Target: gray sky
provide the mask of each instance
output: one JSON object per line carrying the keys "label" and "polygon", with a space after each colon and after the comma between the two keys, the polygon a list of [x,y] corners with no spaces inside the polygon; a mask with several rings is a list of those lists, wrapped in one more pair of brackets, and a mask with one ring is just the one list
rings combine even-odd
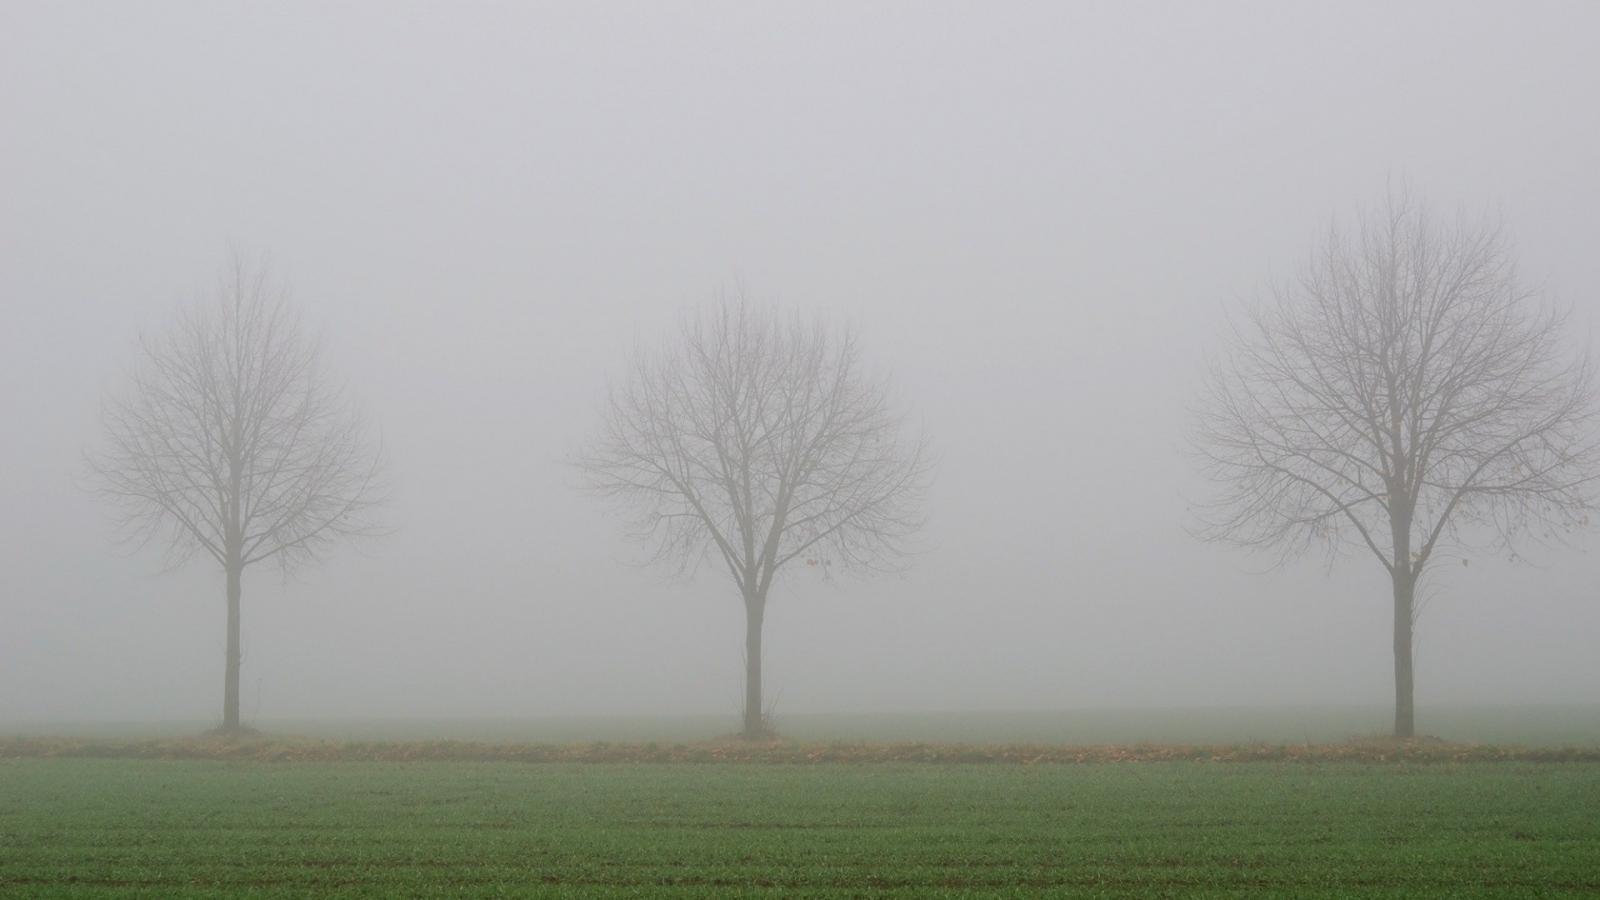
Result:
{"label": "gray sky", "polygon": [[[7,3],[0,12],[0,718],[211,718],[221,701],[223,578],[199,562],[164,574],[159,555],[117,549],[104,507],[82,491],[81,451],[96,439],[99,397],[130,359],[137,334],[164,328],[177,302],[209,284],[232,247],[269,256],[384,434],[395,482],[392,537],[353,547],[288,579],[263,566],[244,582],[244,716],[738,712],[743,623],[737,595],[713,570],[687,582],[625,565],[641,555],[562,461],[595,429],[598,401],[632,345],[661,336],[684,309],[739,279],[753,294],[854,322],[938,447],[926,552],[903,577],[826,583],[803,571],[776,589],[767,617],[767,691],[783,712],[1390,701],[1389,588],[1370,557],[1263,571],[1266,563],[1186,536],[1186,499],[1202,491],[1183,452],[1186,402],[1227,308],[1295,266],[1327,223],[1406,175],[1438,205],[1500,206],[1517,234],[1525,275],[1572,304],[1584,332],[1600,313],[1599,3],[492,4]],[[1436,578],[1418,632],[1418,703],[1594,700],[1600,681],[1600,534],[1520,566],[1485,558]]]}

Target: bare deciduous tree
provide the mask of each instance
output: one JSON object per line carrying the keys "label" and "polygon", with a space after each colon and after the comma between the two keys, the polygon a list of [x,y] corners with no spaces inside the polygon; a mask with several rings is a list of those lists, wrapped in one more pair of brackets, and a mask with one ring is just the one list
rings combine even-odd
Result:
{"label": "bare deciduous tree", "polygon": [[380,453],[369,445],[363,419],[321,369],[319,345],[304,333],[284,291],[274,285],[264,267],[251,267],[236,258],[219,281],[216,294],[182,308],[172,330],[158,338],[141,338],[139,357],[125,390],[113,393],[103,406],[104,446],[88,458],[99,492],[116,503],[129,538],[166,543],[175,565],[198,551],[214,560],[225,572],[227,609],[226,668],[222,729],[233,731],[239,728],[240,614],[241,578],[246,567],[272,559],[286,568],[314,557],[333,539],[375,532],[370,514],[379,497]]}
{"label": "bare deciduous tree", "polygon": [[684,321],[679,344],[662,352],[636,354],[629,378],[610,392],[601,433],[580,462],[592,489],[619,502],[634,515],[635,536],[654,546],[657,556],[691,567],[708,554],[725,564],[743,599],[747,622],[744,733],[752,738],[767,733],[761,702],[761,633],[770,589],[780,571],[794,561],[859,569],[887,567],[903,557],[905,541],[921,524],[919,510],[928,468],[923,441],[908,439],[883,382],[864,373],[855,335],[759,310],[742,301],[724,301]]}
{"label": "bare deciduous tree", "polygon": [[1418,580],[1447,546],[1460,555],[1478,546],[1515,550],[1513,541],[1538,525],[1536,537],[1587,524],[1600,459],[1594,438],[1595,410],[1590,363],[1565,345],[1564,313],[1518,283],[1509,239],[1494,219],[1439,222],[1404,192],[1362,218],[1353,233],[1336,228],[1300,274],[1235,323],[1227,353],[1213,363],[1198,405],[1195,445],[1220,492],[1202,514],[1202,536],[1291,555],[1322,543],[1331,553],[1350,545],[1375,556],[1392,579],[1396,737],[1414,734],[1412,650]]}

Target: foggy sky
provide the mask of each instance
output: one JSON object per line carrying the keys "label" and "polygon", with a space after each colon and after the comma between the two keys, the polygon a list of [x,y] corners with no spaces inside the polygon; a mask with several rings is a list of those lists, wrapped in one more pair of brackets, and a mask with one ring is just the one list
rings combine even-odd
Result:
{"label": "foggy sky", "polygon": [[[743,621],[738,594],[711,566],[689,580],[630,565],[644,556],[565,462],[598,425],[598,403],[632,347],[664,337],[680,313],[738,281],[753,295],[854,323],[938,452],[924,552],[903,576],[829,583],[800,570],[776,586],[766,619],[767,698],[785,712],[1391,701],[1390,589],[1375,561],[1355,554],[1268,571],[1268,560],[1197,542],[1184,531],[1187,503],[1205,492],[1184,452],[1187,402],[1227,311],[1297,266],[1327,224],[1406,176],[1441,209],[1499,207],[1517,236],[1524,276],[1572,305],[1581,332],[1600,316],[1599,3],[809,4],[5,4],[0,14],[0,719],[211,719],[221,701],[223,576],[200,561],[163,573],[161,555],[115,545],[107,508],[83,490],[82,451],[97,440],[99,398],[131,361],[138,334],[165,328],[177,303],[209,285],[232,248],[268,257],[327,346],[327,359],[381,426],[394,482],[391,537],[335,549],[326,564],[285,577],[263,565],[245,575],[243,716],[737,713]],[[1600,533],[1514,566],[1489,557],[1433,570],[1417,638],[1419,702],[1592,702],[1600,685]]]}

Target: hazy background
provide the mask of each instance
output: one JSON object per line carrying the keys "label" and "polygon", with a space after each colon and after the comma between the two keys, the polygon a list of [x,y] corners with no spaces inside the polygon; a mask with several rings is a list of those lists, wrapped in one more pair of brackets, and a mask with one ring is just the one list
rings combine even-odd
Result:
{"label": "hazy background", "polygon": [[[1263,572],[1264,561],[1196,542],[1185,533],[1186,499],[1202,491],[1184,454],[1185,405],[1225,309],[1294,267],[1327,222],[1407,175],[1440,206],[1499,204],[1519,237],[1525,274],[1573,305],[1585,332],[1600,313],[1599,3],[770,4],[97,4],[0,3],[0,725],[9,720],[213,719],[220,707],[224,612],[221,574],[198,562],[164,574],[159,553],[118,550],[103,506],[78,487],[102,392],[131,358],[135,338],[209,283],[232,247],[269,256],[382,430],[394,472],[393,537],[336,550],[328,564],[286,579],[267,566],[245,576],[243,706],[245,718],[689,714],[735,717],[741,697],[742,609],[724,577],[676,580],[625,565],[641,556],[563,462],[597,425],[597,402],[633,344],[665,335],[680,312],[726,285],[854,322],[935,440],[941,462],[929,504],[928,551],[904,577],[831,583],[800,570],[775,590],[766,626],[767,698],[785,713],[1278,704],[1386,704],[1392,700],[1388,585],[1368,557]],[[1485,557],[1433,577],[1418,635],[1419,728],[1435,703],[1591,703],[1600,688],[1600,534],[1517,567]]]}

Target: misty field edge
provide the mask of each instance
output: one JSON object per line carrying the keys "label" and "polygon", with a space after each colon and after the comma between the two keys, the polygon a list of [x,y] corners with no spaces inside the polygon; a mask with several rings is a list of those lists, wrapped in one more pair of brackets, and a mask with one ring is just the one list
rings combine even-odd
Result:
{"label": "misty field edge", "polygon": [[670,742],[619,742],[547,743],[450,740],[406,741],[334,741],[283,736],[246,737],[210,736],[164,739],[120,740],[43,736],[0,737],[0,759],[126,759],[264,762],[487,762],[579,764],[754,764],[799,765],[916,763],[920,764],[1065,765],[1186,762],[1203,763],[1413,763],[1436,764],[1476,762],[1600,763],[1600,746],[1544,746],[1382,739],[1326,743],[1178,744],[1174,743],[1080,744],[922,742],[826,742],[726,740]]}

